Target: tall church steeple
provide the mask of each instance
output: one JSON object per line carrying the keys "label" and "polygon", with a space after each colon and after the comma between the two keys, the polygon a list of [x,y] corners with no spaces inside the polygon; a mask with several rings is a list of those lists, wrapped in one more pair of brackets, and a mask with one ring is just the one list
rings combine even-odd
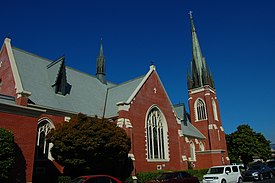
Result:
{"label": "tall church steeple", "polygon": [[[219,164],[228,164],[229,162],[227,151],[224,129],[223,128],[220,114],[220,110],[217,97],[213,78],[211,73],[206,64],[205,58],[203,56],[200,46],[194,23],[191,11],[190,14],[192,42],[192,53],[191,72],[188,72],[187,76],[188,86],[188,93],[189,97],[188,101],[190,112],[190,121],[206,138],[204,142],[204,147],[206,151],[203,153],[205,157],[212,157],[212,166]],[[200,165],[201,161],[195,163]],[[215,157],[213,157],[213,153],[215,153]]]}
{"label": "tall church steeple", "polygon": [[194,23],[192,13],[191,11],[189,12],[191,25],[192,43],[192,54],[191,71],[191,75],[188,74],[188,89],[192,89],[208,85],[214,89],[214,81],[211,74],[210,73],[208,68],[207,67],[205,59],[203,56],[200,46],[199,42]]}
{"label": "tall church steeple", "polygon": [[99,56],[97,58],[96,73],[97,78],[104,84],[107,84],[105,76],[106,75],[105,72],[105,58],[103,52],[103,46],[102,39],[101,37],[100,45]]}

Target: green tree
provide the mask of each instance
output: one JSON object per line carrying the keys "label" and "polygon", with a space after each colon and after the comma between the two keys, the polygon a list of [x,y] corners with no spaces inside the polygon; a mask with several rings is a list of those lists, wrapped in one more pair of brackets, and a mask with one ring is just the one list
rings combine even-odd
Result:
{"label": "green tree", "polygon": [[[132,170],[131,163],[128,158],[128,153],[131,147],[131,143],[129,138],[123,129],[118,127],[113,123],[106,120],[96,118],[88,117],[82,114],[79,114],[70,120],[70,122],[65,122],[61,124],[53,131],[49,134],[48,138],[54,145],[51,151],[51,153],[56,162],[63,166],[66,173],[74,177],[75,176],[86,174],[108,174],[113,175],[122,179],[127,178],[130,174]],[[127,168],[129,171],[125,171]]]}
{"label": "green tree", "polygon": [[270,142],[267,140],[265,138],[261,133],[257,133],[253,131],[253,130],[249,125],[245,124],[246,125],[241,125],[237,127],[237,131],[234,132],[226,136],[226,139],[229,157],[231,160],[231,162],[239,162],[240,160],[246,165],[253,160],[253,156],[257,156],[265,160],[269,159],[271,154],[270,153]]}
{"label": "green tree", "polygon": [[15,164],[15,147],[14,138],[13,134],[9,131],[5,130],[7,129],[0,128],[0,182],[8,182],[8,181],[10,178],[10,174]]}

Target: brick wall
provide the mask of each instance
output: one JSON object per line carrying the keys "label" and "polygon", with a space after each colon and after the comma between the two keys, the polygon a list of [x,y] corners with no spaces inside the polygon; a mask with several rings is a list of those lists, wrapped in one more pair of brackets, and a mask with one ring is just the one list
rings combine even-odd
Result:
{"label": "brick wall", "polygon": [[[130,106],[129,111],[119,111],[119,117],[124,118],[130,119],[133,127],[132,130],[133,133],[132,138],[132,149],[135,156],[135,167],[137,172],[144,172],[157,170],[157,166],[161,165],[162,169],[167,170],[178,170],[186,166],[181,161],[182,152],[180,152],[180,149],[183,149],[178,132],[181,128],[177,122],[173,112],[173,109],[169,100],[160,82],[158,77],[154,71],[135,97]],[[146,115],[148,111],[155,104],[161,111],[164,115],[166,119],[168,127],[168,138],[169,154],[170,162],[148,162],[146,159],[146,142],[145,131]]]}
{"label": "brick wall", "polygon": [[0,75],[1,83],[0,90],[0,94],[3,94],[11,96],[16,97],[15,84],[14,79],[11,68],[10,62],[8,58],[7,50],[5,44],[2,48],[2,52],[0,54]]}

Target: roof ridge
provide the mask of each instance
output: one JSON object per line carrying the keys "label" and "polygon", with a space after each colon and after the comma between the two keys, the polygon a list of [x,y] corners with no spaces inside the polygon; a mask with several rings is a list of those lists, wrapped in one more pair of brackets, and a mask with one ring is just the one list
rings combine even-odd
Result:
{"label": "roof ridge", "polygon": [[[54,65],[59,62],[58,59],[54,61],[54,60],[49,59],[38,55],[22,49],[20,48],[18,48],[14,46],[12,46],[12,49],[14,49],[18,51],[22,52],[31,56],[33,56],[44,60],[48,62],[51,62],[47,65],[47,69],[49,65],[49,68],[52,63]],[[80,70],[69,66],[67,65],[66,64],[66,68],[72,70],[86,75],[94,78],[98,78],[96,76],[86,72]],[[112,83],[114,82],[107,81],[107,84],[111,84],[116,85],[118,84]]]}
{"label": "roof ridge", "polygon": [[141,75],[141,76],[131,79],[127,81],[125,81],[119,84],[117,84],[114,86],[107,88],[110,89],[114,88],[125,85],[129,83],[139,79],[144,78],[145,75]]}
{"label": "roof ridge", "polygon": [[17,51],[24,52],[24,53],[32,56],[37,57],[41,59],[43,59],[50,62],[53,62],[53,60],[40,56],[36,54],[30,52],[22,49],[20,48],[18,48],[14,46],[12,46],[12,49],[16,49]]}

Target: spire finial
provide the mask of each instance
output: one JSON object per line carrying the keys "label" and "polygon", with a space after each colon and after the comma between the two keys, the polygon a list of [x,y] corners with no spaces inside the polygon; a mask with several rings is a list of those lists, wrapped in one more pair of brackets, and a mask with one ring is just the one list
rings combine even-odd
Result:
{"label": "spire finial", "polygon": [[190,15],[190,19],[192,19],[192,13],[194,13],[190,10],[188,14]]}
{"label": "spire finial", "polygon": [[99,55],[102,56],[103,56],[103,40],[101,36],[100,41],[100,51]]}

